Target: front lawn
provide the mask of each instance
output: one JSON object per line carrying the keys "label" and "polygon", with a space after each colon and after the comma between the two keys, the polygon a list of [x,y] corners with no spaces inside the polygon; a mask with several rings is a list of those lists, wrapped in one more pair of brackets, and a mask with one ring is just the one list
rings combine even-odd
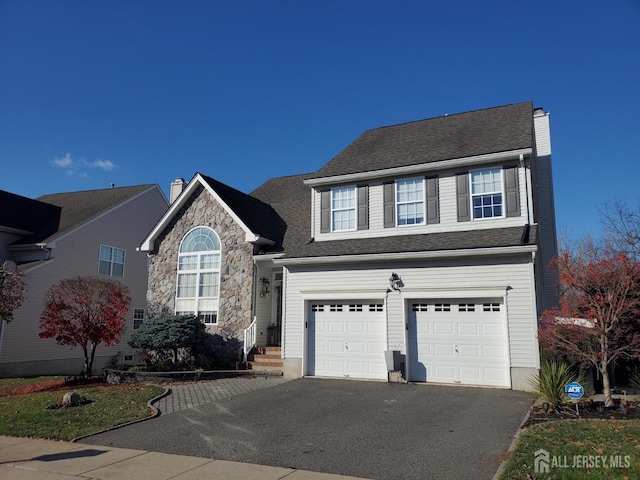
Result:
{"label": "front lawn", "polygon": [[[41,377],[37,379],[0,379],[0,435],[43,438],[68,441],[76,437],[92,433],[135,420],[149,417],[152,413],[146,403],[164,391],[163,387],[147,385],[118,385],[96,384],[65,386],[64,379],[57,377]],[[66,392],[75,392],[93,402],[76,407],[51,409],[46,407],[59,403]]]}
{"label": "front lawn", "polygon": [[[566,420],[537,425],[523,430],[516,447],[508,459],[499,480],[580,479],[640,479],[640,420]],[[544,469],[548,464],[548,473]]]}

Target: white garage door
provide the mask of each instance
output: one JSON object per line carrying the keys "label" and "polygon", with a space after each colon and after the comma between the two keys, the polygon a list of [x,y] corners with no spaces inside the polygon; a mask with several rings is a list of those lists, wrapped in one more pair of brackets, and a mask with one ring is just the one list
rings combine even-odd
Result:
{"label": "white garage door", "polygon": [[466,299],[462,301],[418,301],[409,303],[408,347],[409,363],[409,380],[414,381],[510,387],[510,378],[506,322],[504,307],[500,300],[472,300]]}
{"label": "white garage door", "polygon": [[387,379],[387,372],[384,354],[386,343],[385,314],[382,301],[362,302],[352,302],[337,301],[333,302],[312,302],[310,306],[308,329],[308,374],[317,376],[358,378],[367,379]]}

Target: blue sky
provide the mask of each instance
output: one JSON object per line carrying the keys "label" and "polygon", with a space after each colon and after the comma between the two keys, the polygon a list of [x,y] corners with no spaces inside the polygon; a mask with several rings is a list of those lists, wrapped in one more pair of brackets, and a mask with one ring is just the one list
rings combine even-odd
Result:
{"label": "blue sky", "polygon": [[166,192],[174,177],[191,178],[197,170],[248,193],[271,177],[316,171],[366,129],[529,100],[550,112],[558,230],[577,235],[599,232],[599,209],[615,199],[640,206],[638,142],[640,138],[640,3],[636,0],[586,1],[379,1],[375,0],[269,1],[78,1],[0,0],[0,189],[33,198],[42,194],[158,182]]}

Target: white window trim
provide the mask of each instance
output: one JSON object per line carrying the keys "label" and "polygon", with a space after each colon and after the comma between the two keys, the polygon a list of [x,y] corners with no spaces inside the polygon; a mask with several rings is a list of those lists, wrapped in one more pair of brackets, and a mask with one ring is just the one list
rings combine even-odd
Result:
{"label": "white window trim", "polygon": [[[469,171],[469,189],[470,215],[471,221],[485,221],[506,218],[506,207],[505,203],[506,199],[503,168],[499,166],[497,167],[489,167],[477,169]],[[476,218],[474,214],[474,206],[473,201],[475,196],[488,195],[498,193],[497,191],[488,193],[476,194],[473,193],[473,174],[479,172],[491,170],[495,170],[496,169],[500,170],[499,171],[501,190],[500,192],[502,200],[501,209],[501,215],[499,216],[484,217]]]}
{"label": "white window trim", "polygon": [[[349,232],[356,231],[358,227],[358,190],[356,185],[347,185],[345,186],[335,187],[331,189],[330,208],[330,220],[331,232]],[[346,208],[334,208],[334,193],[338,190],[344,190],[349,189],[353,191],[353,206]],[[354,228],[335,229],[334,216],[334,212],[345,212],[348,211],[354,211]]]}
{"label": "white window trim", "polygon": [[[175,306],[174,313],[178,315],[196,315],[206,325],[217,325],[218,321],[221,280],[222,252],[222,244],[219,237],[215,231],[209,227],[199,226],[192,229],[183,236],[178,248],[178,259],[176,267],[175,289]],[[207,228],[215,235],[218,241],[219,249],[215,250],[188,252],[179,252],[185,239],[192,232],[199,228]],[[217,295],[214,297],[200,297],[199,293],[201,273],[217,273],[218,282]],[[178,292],[179,278],[181,274],[192,274],[196,273],[195,292],[195,297],[178,297]],[[201,256],[210,254],[216,252],[219,256],[218,266],[215,268],[202,270],[200,267]],[[195,270],[180,270],[180,258],[192,255],[198,256],[197,257]],[[185,311],[187,310],[177,308],[180,300],[193,300],[194,310]],[[212,300],[213,308],[201,312],[200,307],[200,299]],[[204,315],[212,315],[216,321],[211,322],[204,319]]]}
{"label": "white window trim", "polygon": [[[426,186],[424,177],[413,177],[407,178],[399,179],[394,182],[394,191],[395,199],[394,197],[395,219],[396,227],[401,228],[409,228],[417,226],[422,226],[426,225]],[[422,222],[418,223],[406,224],[400,225],[399,205],[415,204],[418,203],[417,201],[403,202],[398,201],[398,183],[401,182],[411,181],[413,180],[417,180],[421,181],[422,189],[422,197],[421,201],[422,207]]]}
{"label": "white window trim", "polygon": [[[145,308],[134,308],[133,311],[133,330],[137,330],[141,326],[144,321],[145,315],[146,313]],[[142,316],[143,317],[139,318],[135,315],[140,312],[142,312]],[[141,320],[139,325],[136,326],[136,322],[137,320]]]}
{"label": "white window trim", "polygon": [[[117,278],[125,278],[126,253],[126,249],[104,244],[100,244],[99,249],[98,270],[98,274],[103,276],[107,276]],[[102,251],[103,247],[111,249],[111,258],[108,262],[109,262],[109,272],[108,274],[100,272],[100,266],[103,261],[107,262],[107,260],[102,260]],[[115,250],[123,251],[123,263],[113,261],[113,254]],[[121,276],[113,274],[113,268],[114,264],[122,265],[122,274]]]}

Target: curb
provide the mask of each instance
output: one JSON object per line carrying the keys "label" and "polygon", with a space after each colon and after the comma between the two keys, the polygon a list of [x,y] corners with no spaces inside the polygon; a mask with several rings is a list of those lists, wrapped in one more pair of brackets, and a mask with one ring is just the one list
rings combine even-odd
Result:
{"label": "curb", "polygon": [[504,469],[506,465],[506,463],[514,449],[515,449],[518,443],[519,439],[521,435],[524,430],[523,425],[525,425],[529,418],[532,412],[533,408],[535,404],[535,399],[534,401],[525,414],[520,426],[516,432],[512,441],[507,451],[505,458],[501,462],[496,472],[492,478],[492,480],[498,480]]}
{"label": "curb", "polygon": [[165,388],[164,392],[155,397],[151,399],[147,402],[146,406],[151,409],[152,413],[150,416],[121,424],[117,425],[98,431],[76,437],[70,440],[71,443],[75,443],[78,441],[91,436],[107,432],[121,428],[127,426],[149,420],[157,417],[160,415],[160,411],[155,407],[151,404],[167,396],[171,393],[171,388],[167,387],[163,387]]}

